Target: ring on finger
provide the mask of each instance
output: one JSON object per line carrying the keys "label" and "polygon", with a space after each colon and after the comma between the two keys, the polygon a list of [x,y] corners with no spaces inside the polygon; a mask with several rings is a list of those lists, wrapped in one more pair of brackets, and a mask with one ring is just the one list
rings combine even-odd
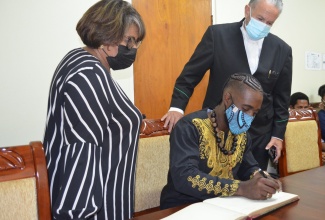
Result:
{"label": "ring on finger", "polygon": [[269,193],[267,193],[266,196],[266,198],[271,198],[271,194]]}

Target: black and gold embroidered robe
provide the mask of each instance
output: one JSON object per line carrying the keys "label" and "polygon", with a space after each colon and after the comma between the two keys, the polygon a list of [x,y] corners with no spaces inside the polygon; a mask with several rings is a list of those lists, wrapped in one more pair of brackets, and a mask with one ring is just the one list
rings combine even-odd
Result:
{"label": "black and gold embroidered robe", "polygon": [[[195,112],[184,117],[178,121],[170,135],[170,166],[168,174],[168,183],[163,189],[161,195],[161,208],[163,209],[189,203],[199,202],[209,198],[221,196],[232,196],[237,190],[241,180],[248,180],[254,171],[258,169],[258,165],[251,152],[251,141],[248,133],[243,133],[237,136],[237,145],[236,150],[233,155],[224,155],[217,146],[216,140],[212,125],[207,114],[207,109]],[[233,140],[233,136],[230,131],[226,140],[226,149],[230,150]]]}

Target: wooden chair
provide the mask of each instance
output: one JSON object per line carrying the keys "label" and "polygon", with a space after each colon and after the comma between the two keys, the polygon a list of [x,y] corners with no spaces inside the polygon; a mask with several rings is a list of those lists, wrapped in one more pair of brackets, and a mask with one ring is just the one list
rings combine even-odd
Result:
{"label": "wooden chair", "polygon": [[41,142],[37,141],[38,142],[32,142],[28,145],[6,147],[0,148],[0,219],[11,220],[32,220],[36,219],[43,220],[51,220],[50,197],[47,170],[43,146]]}
{"label": "wooden chair", "polygon": [[170,149],[169,144],[169,134],[167,129],[163,128],[163,123],[158,119],[144,119],[141,126],[136,168],[135,187],[135,216],[139,216],[145,214],[155,211],[160,210],[160,196],[162,189],[167,183],[167,175],[169,167],[169,153]]}
{"label": "wooden chair", "polygon": [[312,102],[310,103],[311,109],[312,107],[315,111],[316,110],[317,113],[320,109],[319,106],[320,102]]}
{"label": "wooden chair", "polygon": [[289,111],[289,119],[286,130],[283,144],[283,148],[279,162],[278,166],[280,177],[282,177],[306,170],[318,167],[323,165],[322,158],[322,152],[321,135],[319,122],[317,113],[314,109],[310,108],[309,110],[298,110],[294,109]]}

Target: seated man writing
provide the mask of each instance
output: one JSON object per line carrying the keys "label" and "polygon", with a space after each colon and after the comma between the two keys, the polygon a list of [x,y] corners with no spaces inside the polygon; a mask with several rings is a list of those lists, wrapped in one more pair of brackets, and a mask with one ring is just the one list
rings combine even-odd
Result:
{"label": "seated man writing", "polygon": [[222,99],[214,109],[204,109],[190,114],[180,119],[170,134],[170,166],[168,174],[168,182],[162,191],[160,208],[164,209],[190,203],[199,202],[209,198],[221,196],[230,196],[235,195],[260,200],[269,198],[281,188],[280,182],[270,177],[264,178],[264,173],[259,171],[258,164],[254,158],[251,151],[251,140],[249,134],[246,132],[249,128],[254,117],[259,110],[263,100],[263,93],[261,85],[256,78],[249,74],[239,73],[231,75],[224,87]]}

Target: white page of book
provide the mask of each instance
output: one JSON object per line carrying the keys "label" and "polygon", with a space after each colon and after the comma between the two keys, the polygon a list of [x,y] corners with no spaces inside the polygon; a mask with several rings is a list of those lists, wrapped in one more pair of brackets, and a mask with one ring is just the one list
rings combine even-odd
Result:
{"label": "white page of book", "polygon": [[212,204],[219,207],[232,210],[241,213],[248,215],[256,211],[261,210],[267,210],[266,207],[274,207],[274,208],[283,206],[280,204],[286,204],[286,201],[292,201],[293,198],[297,198],[298,196],[297,195],[284,192],[278,192],[272,196],[272,198],[264,200],[253,200],[243,197],[231,196],[233,197],[218,197],[210,199],[204,200],[203,203],[207,203]]}
{"label": "white page of book", "polygon": [[195,203],[186,207],[175,213],[171,215],[164,218],[162,219],[165,220],[188,220],[207,219],[212,219],[233,220],[237,220],[246,219],[246,215],[222,208],[208,203],[204,203],[200,202],[201,203]]}

